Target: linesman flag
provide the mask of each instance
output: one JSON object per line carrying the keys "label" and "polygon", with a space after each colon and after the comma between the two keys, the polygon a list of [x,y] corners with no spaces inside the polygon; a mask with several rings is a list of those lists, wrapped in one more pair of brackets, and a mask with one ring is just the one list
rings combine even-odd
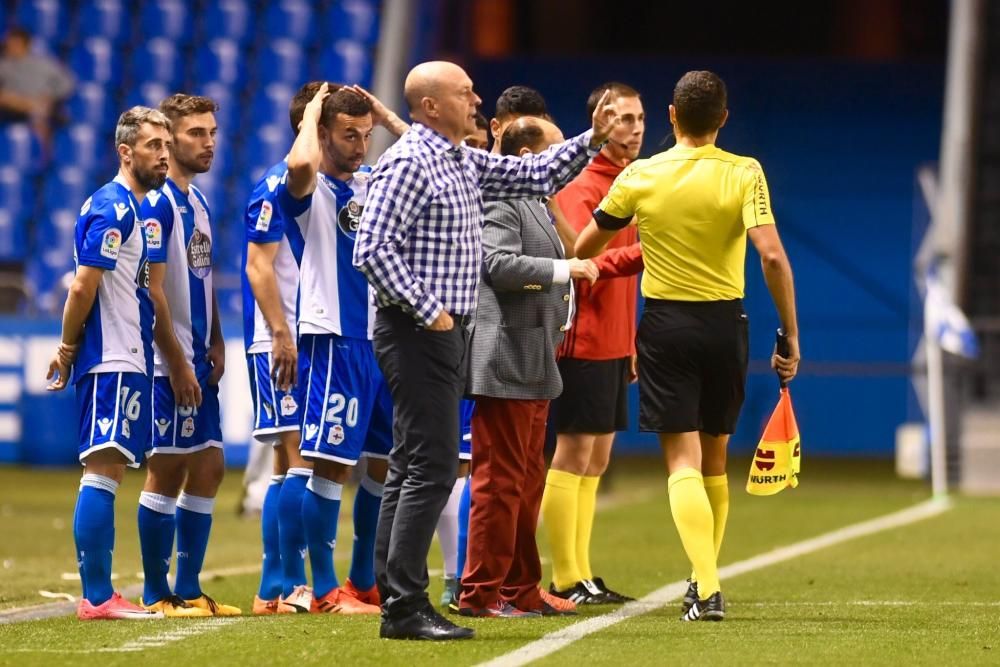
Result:
{"label": "linesman flag", "polygon": [[[788,487],[797,488],[801,462],[800,436],[787,384],[782,381],[778,403],[769,420],[756,450],[750,469],[746,490],[750,495],[767,496],[776,494]],[[787,341],[779,328],[777,338],[777,349],[779,356],[788,356]]]}

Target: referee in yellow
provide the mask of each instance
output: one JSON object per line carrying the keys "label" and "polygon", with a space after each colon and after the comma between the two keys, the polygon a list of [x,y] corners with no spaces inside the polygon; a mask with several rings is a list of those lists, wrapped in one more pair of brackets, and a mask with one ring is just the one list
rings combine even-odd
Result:
{"label": "referee in yellow", "polygon": [[716,563],[728,515],[729,499],[725,448],[735,428],[744,397],[748,355],[748,321],[743,306],[746,242],[748,236],[760,255],[764,276],[789,344],[789,357],[772,356],[772,365],[786,382],[795,376],[800,355],[791,268],[775,227],[766,180],[756,159],[731,154],[716,147],[717,134],[728,118],[726,84],[712,71],[686,72],[675,87],[669,111],[677,145],[649,159],[634,162],[621,173],[576,242],[577,257],[594,257],[622,227],[637,224],[645,265],[641,288],[646,301],[637,336],[640,403],[639,430],[658,433],[669,474],[668,487],[672,516],[694,572],[683,607],[681,620],[724,620],[725,610]]}

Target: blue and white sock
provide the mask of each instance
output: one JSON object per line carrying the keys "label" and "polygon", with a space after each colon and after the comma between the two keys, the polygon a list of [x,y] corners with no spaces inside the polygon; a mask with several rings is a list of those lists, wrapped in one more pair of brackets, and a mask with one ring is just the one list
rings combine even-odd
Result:
{"label": "blue and white sock", "polygon": [[282,574],[280,552],[278,506],[284,475],[272,475],[270,483],[263,502],[261,519],[262,523],[263,556],[262,573],[258,596],[264,600],[272,600],[280,596],[282,592]]}
{"label": "blue and white sock", "polygon": [[172,595],[167,578],[173,550],[175,531],[176,498],[144,491],[140,494],[138,512],[138,528],[144,576],[144,587],[142,599],[146,604],[152,604]]}
{"label": "blue and white sock", "polygon": [[114,504],[118,483],[110,478],[95,474],[84,474],[81,479],[73,526],[75,544],[84,597],[94,606],[100,605],[112,597],[114,591],[111,582],[112,558],[115,540],[114,515]]}
{"label": "blue and white sock", "polygon": [[374,545],[383,490],[383,485],[364,475],[361,480],[355,500],[353,511],[354,529],[355,533],[349,579],[358,590],[365,591],[375,586],[374,561]]}
{"label": "blue and white sock", "polygon": [[182,491],[177,501],[176,525],[177,539],[177,575],[175,585],[175,593],[183,599],[188,600],[196,599],[202,595],[199,578],[203,565],[211,527],[215,499],[190,495]]}
{"label": "blue and white sock", "polygon": [[468,538],[469,520],[471,500],[471,476],[466,478],[466,483],[462,493],[459,507],[458,528],[458,547],[456,570],[456,577],[460,579],[463,578],[468,545]]}
{"label": "blue and white sock", "polygon": [[306,468],[290,468],[281,487],[278,508],[280,558],[282,569],[282,596],[290,596],[296,586],[306,584],[305,563],[307,547],[303,517],[303,498],[311,471]]}
{"label": "blue and white sock", "polygon": [[308,480],[307,490],[303,499],[303,514],[313,578],[314,598],[321,598],[339,585],[335,570],[333,559],[343,486],[331,480],[314,475]]}
{"label": "blue and white sock", "polygon": [[458,548],[459,517],[461,497],[464,491],[466,477],[458,477],[454,483],[453,488],[437,522],[436,530],[439,542],[442,550],[445,578],[453,578],[457,576],[456,571]]}

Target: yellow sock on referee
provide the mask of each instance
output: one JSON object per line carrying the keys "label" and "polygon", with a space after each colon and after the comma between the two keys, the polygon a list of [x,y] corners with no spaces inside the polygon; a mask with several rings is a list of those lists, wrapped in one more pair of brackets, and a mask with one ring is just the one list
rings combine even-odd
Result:
{"label": "yellow sock on referee", "polygon": [[[717,560],[720,553],[727,522],[729,509],[729,498],[728,479],[727,474],[715,476],[705,476],[703,480],[705,491],[712,509],[714,524],[714,530],[713,534],[715,551]],[[692,572],[691,581],[697,581],[696,575]]]}
{"label": "yellow sock on referee", "polygon": [[699,585],[699,598],[705,599],[720,590],[714,544],[714,520],[701,473],[693,468],[684,468],[671,474],[668,480],[668,491],[672,515],[686,553],[694,568]]}
{"label": "yellow sock on referee", "polygon": [[580,483],[578,499],[576,538],[576,558],[579,573],[582,579],[589,580],[594,578],[590,563],[589,556],[591,538],[596,508],[597,493],[600,481],[600,476],[583,476]]}
{"label": "yellow sock on referee", "polygon": [[566,590],[581,580],[576,557],[577,542],[576,537],[581,476],[551,468],[548,472],[540,509],[551,550],[553,582],[557,590]]}

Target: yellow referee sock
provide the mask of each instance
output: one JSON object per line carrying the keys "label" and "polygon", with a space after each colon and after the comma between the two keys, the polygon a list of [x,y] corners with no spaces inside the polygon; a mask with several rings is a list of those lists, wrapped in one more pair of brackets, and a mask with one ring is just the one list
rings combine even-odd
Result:
{"label": "yellow referee sock", "polygon": [[[714,524],[714,530],[713,534],[716,560],[720,553],[727,523],[729,508],[729,498],[728,479],[727,474],[715,476],[707,476],[703,478],[706,494],[712,509]],[[691,580],[697,581],[696,575],[692,571]]]}
{"label": "yellow referee sock", "polygon": [[600,481],[600,476],[582,476],[580,481],[578,501],[576,536],[576,558],[579,573],[582,579],[594,579],[589,558],[590,545],[596,508],[597,493]]}
{"label": "yellow referee sock", "polygon": [[720,590],[714,544],[714,519],[701,473],[693,468],[684,468],[671,474],[668,480],[668,490],[672,515],[686,553],[694,568],[699,584],[699,597],[704,600]]}
{"label": "yellow referee sock", "polygon": [[549,469],[540,509],[551,550],[553,581],[557,590],[566,590],[581,580],[576,557],[576,538],[578,518],[579,494],[581,483],[581,476],[559,470]]}

